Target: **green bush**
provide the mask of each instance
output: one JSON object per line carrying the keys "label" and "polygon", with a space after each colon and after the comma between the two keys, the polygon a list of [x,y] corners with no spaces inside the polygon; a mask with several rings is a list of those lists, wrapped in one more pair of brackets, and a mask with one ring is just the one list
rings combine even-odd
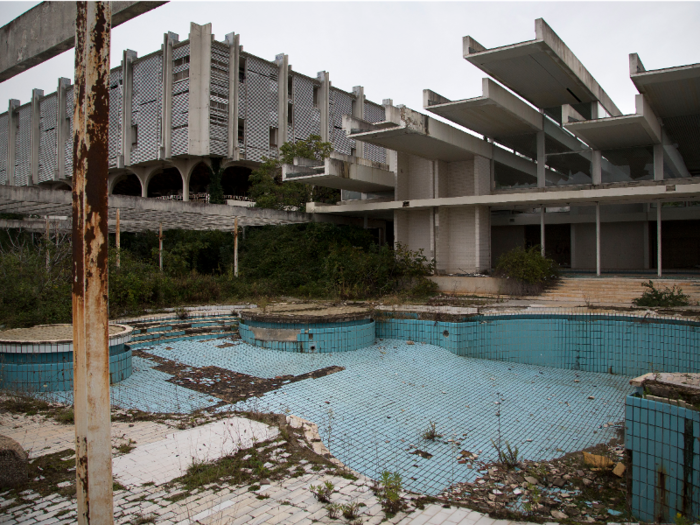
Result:
{"label": "green bush", "polygon": [[674,285],[672,288],[656,289],[653,282],[649,279],[648,283],[642,283],[643,287],[648,288],[643,293],[641,297],[633,300],[633,304],[637,306],[650,307],[668,307],[685,306],[689,305],[689,297],[682,292],[682,290]]}
{"label": "green bush", "polygon": [[545,286],[559,279],[559,268],[557,263],[551,259],[542,256],[540,246],[534,246],[528,249],[521,247],[516,248],[504,254],[499,259],[495,271],[496,276],[514,280],[517,284],[513,290],[527,293],[537,293],[542,291]]}

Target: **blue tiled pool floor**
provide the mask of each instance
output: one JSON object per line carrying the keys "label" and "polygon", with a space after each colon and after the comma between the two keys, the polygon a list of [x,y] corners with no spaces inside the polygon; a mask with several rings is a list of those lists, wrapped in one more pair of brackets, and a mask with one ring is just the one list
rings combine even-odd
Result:
{"label": "blue tiled pool floor", "polygon": [[[456,463],[462,449],[477,454],[482,461],[497,459],[491,440],[497,440],[499,418],[502,441],[518,446],[521,456],[530,460],[549,459],[615,438],[616,428],[609,424],[623,421],[625,396],[632,391],[627,377],[459,357],[437,346],[396,340],[377,340],[376,344],[363,350],[331,354],[300,354],[262,349],[242,343],[226,348],[216,348],[222,342],[185,340],[144,349],[148,352],[192,367],[215,366],[259,377],[270,378],[281,375],[298,375],[337,364],[346,370],[318,378],[287,384],[278,390],[223,408],[248,409],[293,414],[317,423],[322,439],[333,455],[353,469],[374,478],[383,470],[400,471],[407,489],[435,495],[453,482],[474,480],[479,474],[467,464]],[[161,412],[184,412],[215,405],[219,400],[167,382],[169,375],[153,369],[154,363],[135,357],[133,376],[112,388],[112,402],[122,407]],[[435,442],[421,438],[432,420],[443,437]],[[429,459],[409,453],[417,448],[434,456]]]}

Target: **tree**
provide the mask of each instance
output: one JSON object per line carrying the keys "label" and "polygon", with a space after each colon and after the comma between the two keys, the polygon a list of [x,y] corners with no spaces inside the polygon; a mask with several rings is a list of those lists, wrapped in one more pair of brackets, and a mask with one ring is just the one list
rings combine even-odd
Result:
{"label": "tree", "polygon": [[284,210],[296,209],[301,211],[305,210],[306,203],[311,201],[315,202],[334,203],[340,199],[339,191],[327,188],[317,187],[293,181],[282,182],[281,175],[281,164],[292,164],[294,158],[298,157],[321,161],[330,156],[333,149],[329,142],[323,142],[319,135],[310,135],[308,139],[295,142],[287,142],[281,146],[279,159],[275,158],[263,157],[263,163],[250,174],[251,187],[248,194],[256,203],[256,207]]}

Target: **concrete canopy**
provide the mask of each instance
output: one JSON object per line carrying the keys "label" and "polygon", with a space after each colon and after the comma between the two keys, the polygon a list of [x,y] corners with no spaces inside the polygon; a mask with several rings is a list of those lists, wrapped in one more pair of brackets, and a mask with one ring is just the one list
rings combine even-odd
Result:
{"label": "concrete canopy", "polygon": [[484,78],[482,82],[483,96],[459,101],[450,101],[429,90],[424,90],[424,109],[462,126],[494,139],[516,135],[531,134],[543,129],[541,114],[490,79]]}
{"label": "concrete canopy", "polygon": [[389,170],[388,165],[358,157],[344,155],[337,152],[332,152],[330,157],[321,162],[295,157],[293,165],[287,164],[282,165],[282,177],[284,181],[291,181],[343,190],[369,193],[393,190],[395,185],[395,174]]}
{"label": "concrete canopy", "polygon": [[[448,162],[474,159],[475,155],[492,158],[492,146],[487,142],[439,121],[405,107],[386,107],[387,121],[373,125],[348,116],[343,116],[343,128],[350,138],[400,152],[416,155],[431,160],[444,160]],[[386,128],[388,122],[391,127]]]}
{"label": "concrete canopy", "polygon": [[[305,213],[202,203],[152,199],[119,195],[109,195],[109,220],[111,226],[116,219],[116,210],[120,209],[121,228],[124,231],[136,232],[149,230],[156,231],[162,223],[164,230],[173,229],[233,231],[236,217],[240,226],[259,226],[311,222],[312,216]],[[0,213],[60,217],[66,217],[65,222],[70,222],[72,215],[72,192],[32,187],[0,186]]]}
{"label": "concrete canopy", "polygon": [[540,109],[572,104],[598,102],[614,117],[622,114],[607,94],[571,51],[542,18],[535,20],[536,32],[536,40],[490,49],[486,49],[472,38],[468,36],[463,39],[463,52],[464,58]]}
{"label": "concrete canopy", "polygon": [[657,70],[646,71],[637,55],[630,54],[630,76],[638,91],[642,93],[658,117],[662,119],[665,131],[677,146],[689,172],[695,175],[700,174],[700,149],[696,146],[700,141],[700,64],[696,64]]}
{"label": "concrete canopy", "polygon": [[578,122],[565,122],[564,127],[573,133],[593,148],[600,150],[607,150],[660,144],[662,140],[661,126],[658,119],[651,109],[643,95],[636,95],[636,113],[632,115],[597,119]]}

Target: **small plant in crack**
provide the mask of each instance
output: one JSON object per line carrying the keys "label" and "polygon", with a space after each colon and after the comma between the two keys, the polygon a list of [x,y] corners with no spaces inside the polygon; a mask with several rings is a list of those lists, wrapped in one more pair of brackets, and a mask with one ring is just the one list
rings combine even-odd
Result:
{"label": "small plant in crack", "polygon": [[330,503],[330,498],[334,491],[335,487],[333,483],[329,481],[325,481],[322,485],[314,486],[316,485],[310,485],[309,489],[316,497],[319,502],[326,503]]}
{"label": "small plant in crack", "polygon": [[122,454],[126,454],[128,453],[135,448],[135,443],[137,443],[130,438],[129,437],[128,442],[120,444],[117,448],[117,451]]}
{"label": "small plant in crack", "polygon": [[328,513],[328,517],[331,519],[336,519],[340,517],[341,513],[341,505],[336,503],[333,503],[326,506],[326,509]]}
{"label": "small plant in crack", "polygon": [[423,439],[434,441],[438,438],[442,437],[442,434],[439,434],[437,430],[436,424],[434,421],[430,421],[427,429],[422,434]]}
{"label": "small plant in crack", "polygon": [[356,502],[349,503],[340,505],[343,517],[348,520],[355,520],[359,517],[359,513],[360,505]]}
{"label": "small plant in crack", "polygon": [[389,516],[393,516],[403,508],[404,502],[401,497],[402,488],[402,479],[400,473],[396,472],[383,471],[379,480],[379,486],[376,493],[384,512]]}

